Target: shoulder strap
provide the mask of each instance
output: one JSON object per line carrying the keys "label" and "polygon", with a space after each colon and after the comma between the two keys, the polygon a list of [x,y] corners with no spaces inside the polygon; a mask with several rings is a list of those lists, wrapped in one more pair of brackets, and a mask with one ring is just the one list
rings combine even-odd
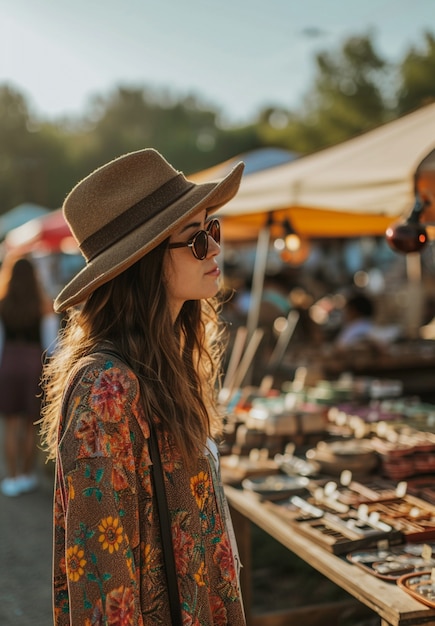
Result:
{"label": "shoulder strap", "polygon": [[[182,620],[178,586],[173,546],[170,517],[166,497],[163,472],[154,424],[151,419],[149,423],[150,429],[150,437],[149,441],[150,453],[152,464],[156,499],[159,516],[163,557],[164,559],[169,598],[172,626],[182,626]],[[126,361],[117,351],[106,347],[101,347],[94,354],[102,353],[110,355],[124,362]],[[71,389],[76,377],[75,376],[69,388]]]}
{"label": "shoulder strap", "polygon": [[171,526],[165,491],[163,472],[154,424],[150,421],[150,454],[152,463],[156,497],[160,523],[162,547],[168,588],[172,626],[182,626],[182,621],[180,603],[172,537]]}

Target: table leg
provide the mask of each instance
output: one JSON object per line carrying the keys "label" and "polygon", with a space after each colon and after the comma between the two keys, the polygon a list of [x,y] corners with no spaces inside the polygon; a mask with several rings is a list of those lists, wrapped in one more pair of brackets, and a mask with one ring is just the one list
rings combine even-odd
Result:
{"label": "table leg", "polygon": [[238,546],[239,554],[242,566],[241,571],[241,586],[245,610],[247,625],[252,624],[252,550],[251,523],[249,519],[230,506],[231,515]]}

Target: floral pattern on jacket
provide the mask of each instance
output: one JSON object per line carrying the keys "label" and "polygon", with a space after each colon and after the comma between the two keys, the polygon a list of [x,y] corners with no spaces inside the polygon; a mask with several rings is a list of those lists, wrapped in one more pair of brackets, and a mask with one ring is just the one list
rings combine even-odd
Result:
{"label": "floral pattern on jacket", "polygon": [[[89,356],[71,385],[60,425],[54,511],[54,620],[56,625],[113,626],[167,626],[171,623],[160,537],[159,521],[153,489],[152,469],[148,446],[149,427],[140,402],[138,381],[133,372],[120,360],[101,354]],[[170,517],[183,626],[245,626],[234,556],[224,514],[219,503],[223,496],[220,486],[215,479],[210,454],[199,457],[193,471],[187,472],[169,435],[157,430]]]}

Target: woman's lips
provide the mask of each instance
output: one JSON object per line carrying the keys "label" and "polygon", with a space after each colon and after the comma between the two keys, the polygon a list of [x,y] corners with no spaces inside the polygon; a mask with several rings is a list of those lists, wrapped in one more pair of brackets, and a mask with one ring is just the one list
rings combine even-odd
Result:
{"label": "woman's lips", "polygon": [[214,266],[212,269],[207,272],[206,271],[206,275],[215,276],[215,277],[219,276],[221,272],[219,267],[218,266]]}

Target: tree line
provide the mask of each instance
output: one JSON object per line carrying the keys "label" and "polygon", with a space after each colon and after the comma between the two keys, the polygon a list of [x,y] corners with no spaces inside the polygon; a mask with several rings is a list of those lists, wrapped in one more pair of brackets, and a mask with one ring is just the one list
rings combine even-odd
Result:
{"label": "tree line", "polygon": [[198,171],[245,152],[264,147],[278,147],[303,155],[341,142],[420,107],[435,99],[435,35],[426,31],[396,64],[389,63],[376,48],[372,33],[350,36],[335,49],[318,53],[314,59],[315,67],[314,79],[296,110],[270,106],[259,111],[252,121],[242,126],[226,127],[222,125],[220,111],[204,104],[197,96],[178,98],[143,87],[132,88],[119,85],[108,93],[95,96],[81,116],[71,119],[42,119],[33,113],[24,95],[7,84],[0,85],[0,215],[23,202],[30,202],[54,209],[61,205],[67,191],[82,177],[97,166],[123,153],[151,146],[161,151],[174,166],[188,174]]}

